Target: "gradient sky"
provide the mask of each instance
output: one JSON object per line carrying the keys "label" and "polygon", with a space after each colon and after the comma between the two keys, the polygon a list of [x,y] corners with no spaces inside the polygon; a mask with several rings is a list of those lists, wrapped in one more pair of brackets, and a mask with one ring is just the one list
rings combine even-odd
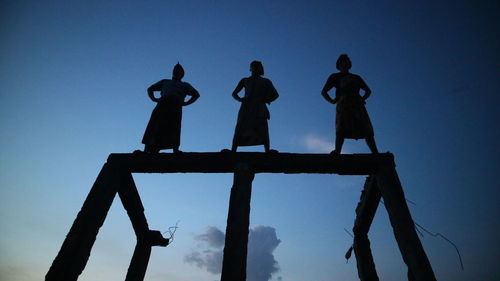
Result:
{"label": "gradient sky", "polygon": [[[500,275],[499,218],[500,212],[498,174],[500,170],[499,127],[500,52],[499,21],[499,1],[69,1],[4,1],[0,4],[0,281],[41,280],[47,272],[98,173],[110,153],[142,149],[140,141],[154,104],[146,96],[146,87],[170,75],[173,65],[179,61],[187,71],[184,79],[198,89],[202,98],[184,110],[181,151],[217,151],[230,146],[239,105],[230,95],[239,80],[249,74],[249,63],[255,59],[263,61],[267,78],[272,80],[281,97],[270,106],[271,147],[284,152],[329,153],[334,136],[334,108],[319,95],[328,75],[336,71],[335,62],[339,54],[348,53],[353,63],[352,72],[361,75],[373,91],[367,103],[379,149],[394,153],[399,174],[415,221],[432,231],[442,233],[459,247],[466,269],[462,271],[454,248],[443,240],[426,235],[421,239],[439,281],[498,280]],[[273,254],[281,270],[270,280],[305,281],[358,280],[354,258],[345,264],[344,253],[353,241],[343,228],[351,230],[364,178],[351,176],[258,174],[253,185],[251,227],[273,227],[280,242]],[[165,230],[180,219],[180,227],[172,244],[166,248],[154,248],[145,280],[212,281],[220,277],[184,260],[185,256],[201,249],[199,238],[210,226],[224,231],[232,176],[228,174],[135,174],[151,229]],[[123,280],[136,243],[132,228],[119,200],[115,200],[80,280]],[[380,279],[386,281],[404,281],[406,273],[385,209],[381,204],[369,235]],[[357,153],[369,151],[363,141],[346,140],[343,153]],[[263,147],[251,147],[242,151],[262,151]]]}

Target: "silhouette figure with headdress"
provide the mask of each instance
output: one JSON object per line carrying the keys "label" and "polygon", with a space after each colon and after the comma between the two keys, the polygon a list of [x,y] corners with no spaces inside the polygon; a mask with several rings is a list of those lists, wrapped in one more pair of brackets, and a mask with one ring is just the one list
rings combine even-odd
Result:
{"label": "silhouette figure with headdress", "polygon": [[[245,146],[264,145],[265,152],[276,152],[276,150],[271,150],[269,138],[268,121],[270,118],[270,114],[266,104],[269,104],[278,98],[279,95],[272,83],[269,79],[262,77],[264,70],[262,63],[259,61],[253,61],[250,65],[251,76],[241,79],[232,94],[233,98],[242,103],[238,113],[237,122],[232,144],[232,151],[236,152],[238,146]],[[237,94],[244,88],[246,90],[242,98]]]}
{"label": "silhouette figure with headdress", "polygon": [[[178,63],[173,67],[172,79],[164,79],[150,86],[147,90],[148,95],[151,100],[157,104],[152,113],[143,137],[142,142],[145,146],[144,152],[149,153],[157,153],[163,149],[173,149],[174,154],[179,152],[181,128],[182,112],[182,107],[194,103],[200,96],[197,90],[188,83],[182,81],[184,74],[184,68]],[[155,97],[154,92],[160,92],[160,98]],[[185,102],[186,96],[191,97]]]}
{"label": "silhouette figure with headdress", "polygon": [[[368,146],[372,153],[379,153],[374,138],[373,128],[365,106],[365,100],[372,94],[370,89],[360,76],[350,73],[349,70],[352,66],[351,59],[345,54],[341,54],[336,63],[336,67],[340,72],[332,74],[329,77],[321,92],[322,96],[329,102],[336,105],[336,117],[335,126],[336,130],[335,149],[330,153],[335,155],[340,153],[345,139],[365,139]],[[336,88],[335,97],[333,100],[327,92],[333,88]],[[364,95],[360,96],[360,89],[364,90]]]}

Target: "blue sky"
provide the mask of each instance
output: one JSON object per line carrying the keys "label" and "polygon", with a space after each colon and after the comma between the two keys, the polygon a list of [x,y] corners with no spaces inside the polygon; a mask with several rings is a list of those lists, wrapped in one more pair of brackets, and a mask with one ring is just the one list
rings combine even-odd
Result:
{"label": "blue sky", "polygon": [[[373,91],[367,105],[380,151],[394,152],[398,171],[407,197],[417,205],[409,205],[415,221],[433,231],[443,233],[459,246],[466,268],[461,272],[454,248],[442,240],[426,236],[422,240],[438,280],[497,280],[500,256],[497,240],[500,231],[497,176],[500,156],[498,144],[499,73],[498,2],[494,1],[369,1],[256,1],[250,2],[228,1],[1,1],[0,6],[0,221],[0,280],[41,280],[47,271],[108,154],[142,149],[141,138],[154,104],[147,98],[146,87],[170,75],[172,66],[179,60],[186,70],[185,80],[198,89],[202,98],[184,110],[181,149],[185,151],[217,151],[230,146],[239,105],[230,95],[240,78],[247,76],[250,61],[262,60],[268,78],[272,80],[281,97],[271,105],[270,135],[272,147],[281,151],[321,153],[331,150],[334,136],[334,108],[321,98],[320,91],[329,75],[334,72],[337,55],[347,52],[353,61],[352,72],[361,75]],[[266,226],[273,227],[280,242],[273,254],[280,268],[270,280],[301,281],[357,280],[355,260],[346,264],[343,256],[352,241],[343,228],[351,229],[364,178],[330,175],[258,175],[253,184],[251,227]],[[220,277],[183,260],[186,255],[207,246],[196,239],[212,226],[224,231],[232,176],[227,174],[136,175],[136,180],[151,228],[163,231],[180,219],[180,226],[173,244],[165,248],[154,248],[146,280],[213,281]],[[80,280],[123,280],[136,241],[128,219],[118,199],[113,205],[92,252],[92,256]],[[385,210],[381,204],[370,233],[378,273],[382,280],[403,280],[406,273]],[[363,141],[346,140],[344,153],[369,152]],[[262,146],[242,150],[263,151]]]}

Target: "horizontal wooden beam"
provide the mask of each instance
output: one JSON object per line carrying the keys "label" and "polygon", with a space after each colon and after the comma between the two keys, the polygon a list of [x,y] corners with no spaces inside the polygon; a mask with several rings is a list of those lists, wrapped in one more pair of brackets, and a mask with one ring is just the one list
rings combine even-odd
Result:
{"label": "horizontal wooden beam", "polygon": [[272,153],[248,152],[185,152],[180,154],[166,153],[152,154],[140,153],[118,154],[110,154],[108,158],[108,164],[122,168],[134,173],[234,173],[237,164],[244,163],[249,166],[253,173],[276,173],[295,174],[299,173],[322,174],[361,175],[369,175],[374,173],[380,166],[395,167],[394,160],[392,153],[370,154],[345,154],[333,156],[329,154]]}

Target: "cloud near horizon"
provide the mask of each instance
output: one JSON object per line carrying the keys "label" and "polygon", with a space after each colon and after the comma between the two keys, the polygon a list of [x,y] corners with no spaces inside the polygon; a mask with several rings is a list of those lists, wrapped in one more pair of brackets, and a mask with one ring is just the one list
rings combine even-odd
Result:
{"label": "cloud near horizon", "polygon": [[[275,228],[268,226],[257,226],[249,230],[248,254],[247,261],[247,281],[267,281],[271,279],[273,274],[279,271],[279,265],[273,254],[274,250],[277,248],[281,241],[277,237]],[[201,242],[200,249],[191,251],[184,258],[185,263],[193,264],[201,268],[205,268],[209,272],[215,274],[220,274],[222,267],[223,250],[225,239],[225,234],[216,227],[208,226],[203,233],[195,236],[195,240]]]}
{"label": "cloud near horizon", "polygon": [[327,153],[331,152],[334,148],[334,143],[331,141],[326,140],[325,138],[314,135],[308,134],[302,138],[302,143],[306,149],[310,152],[314,152]]}

